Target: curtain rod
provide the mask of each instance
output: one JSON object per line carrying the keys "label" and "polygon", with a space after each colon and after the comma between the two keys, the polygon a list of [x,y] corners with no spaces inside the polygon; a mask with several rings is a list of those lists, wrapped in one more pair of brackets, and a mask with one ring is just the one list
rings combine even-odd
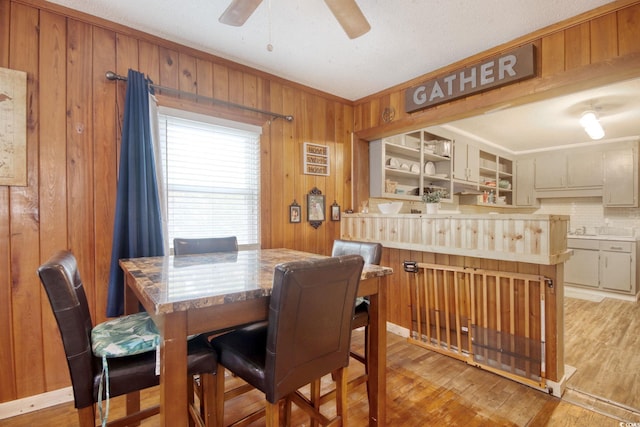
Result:
{"label": "curtain rod", "polygon": [[[148,83],[150,87],[163,91],[172,92],[179,95],[186,95],[196,99],[204,100],[216,104],[220,104],[228,107],[232,107],[271,116],[273,118],[281,118],[289,122],[293,121],[293,115],[284,115],[255,108],[225,101],[176,89],[162,86],[151,83]],[[107,71],[105,75],[107,79],[112,81],[114,80],[127,81],[127,77],[119,75],[111,71]]]}

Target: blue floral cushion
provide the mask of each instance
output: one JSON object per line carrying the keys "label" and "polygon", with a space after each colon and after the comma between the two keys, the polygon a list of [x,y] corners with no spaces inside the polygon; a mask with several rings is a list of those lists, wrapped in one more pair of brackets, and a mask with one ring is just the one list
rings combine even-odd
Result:
{"label": "blue floral cushion", "polygon": [[91,332],[92,352],[99,357],[116,357],[127,356],[142,353],[156,349],[160,342],[160,335],[153,321],[146,312],[143,312],[125,316],[104,322],[94,327]]}

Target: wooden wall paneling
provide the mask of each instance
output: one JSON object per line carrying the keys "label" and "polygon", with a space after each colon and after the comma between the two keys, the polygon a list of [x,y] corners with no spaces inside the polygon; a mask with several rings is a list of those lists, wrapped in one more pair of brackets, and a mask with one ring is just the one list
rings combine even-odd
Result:
{"label": "wooden wall paneling", "polygon": [[541,60],[541,69],[539,75],[543,77],[561,72],[563,72],[565,68],[565,36],[564,32],[557,32],[542,38],[541,43],[541,52],[539,52]]}
{"label": "wooden wall paneling", "polygon": [[67,157],[67,176],[68,238],[68,242],[78,261],[78,266],[82,276],[92,317],[96,318],[97,305],[95,287],[95,246],[94,195],[93,191],[94,171],[93,130],[92,61],[93,52],[92,35],[92,26],[69,18],[67,22],[68,35],[67,48]]}
{"label": "wooden wall paneling", "polygon": [[[129,36],[118,34],[116,32],[116,73],[123,76],[127,76],[129,68],[143,73],[148,74],[148,71],[139,66],[139,56],[146,58],[153,57],[153,54],[145,54],[149,51],[144,49],[145,55],[141,55],[139,49],[137,40]],[[124,120],[124,112],[126,101],[126,82],[118,81],[112,82],[116,87],[116,102],[117,124],[116,146],[117,160],[117,164],[116,168],[119,169],[119,161],[121,148],[122,128]],[[156,65],[156,72],[158,69],[158,65]],[[158,74],[155,76],[159,79]]]}
{"label": "wooden wall paneling", "polygon": [[[213,65],[211,61],[196,58],[196,86],[198,95],[212,98],[214,96],[213,91]],[[199,99],[196,101],[202,103],[203,101]]]}
{"label": "wooden wall paneling", "polygon": [[[0,271],[4,272],[0,277],[0,372],[7,373],[0,382],[0,402],[14,399],[16,395],[16,383],[14,374],[14,347],[13,343],[14,331],[12,324],[12,270],[10,254],[10,203],[8,186],[0,186]],[[5,68],[9,66],[10,25],[11,5],[8,0],[0,0],[0,66]]]}
{"label": "wooden wall paneling", "polygon": [[597,63],[618,56],[617,13],[613,13],[596,18],[591,21],[590,33],[591,37],[591,63]]}
{"label": "wooden wall paneling", "polygon": [[228,74],[228,79],[227,83],[228,87],[228,94],[229,98],[228,101],[237,104],[242,104],[243,100],[244,81],[243,76],[243,72],[239,70],[233,69],[229,69]]}
{"label": "wooden wall paneling", "polygon": [[[138,49],[138,71],[142,72],[155,83],[160,82],[160,71],[159,67],[160,63],[160,54],[158,45],[142,40],[137,41]],[[126,63],[131,63],[136,61],[131,60]],[[136,41],[132,39],[127,39],[134,42]]]}
{"label": "wooden wall paneling", "polygon": [[229,72],[228,67],[214,62],[213,67],[213,97],[225,101],[229,101]]}
{"label": "wooden wall paneling", "polygon": [[[47,238],[40,238],[40,258],[42,263],[58,250],[68,248],[67,208],[66,141],[66,111],[65,104],[59,101],[65,98],[66,66],[66,19],[59,15],[41,11],[40,16],[39,61],[40,113],[39,128],[39,203],[40,235]],[[42,348],[45,365],[45,386],[47,391],[70,385],[68,370],[58,368],[66,365],[66,359],[59,331],[46,292],[41,288],[43,341]]]}
{"label": "wooden wall paneling", "polygon": [[95,281],[96,305],[95,322],[100,323],[106,320],[106,306],[110,268],[117,189],[118,151],[119,118],[116,110],[117,92],[117,85],[105,78],[105,70],[113,70],[116,66],[116,36],[114,32],[95,26],[93,33],[93,77],[92,86],[93,110],[94,170],[95,230]]}
{"label": "wooden wall paneling", "polygon": [[16,399],[40,392],[44,387],[44,364],[42,350],[42,336],[41,285],[35,272],[40,263],[39,254],[40,233],[39,228],[38,195],[39,178],[38,173],[38,149],[39,97],[38,72],[39,14],[37,9],[18,4],[13,4],[11,10],[9,57],[9,68],[27,72],[27,127],[26,131],[27,147],[27,187],[15,186],[9,188],[10,223],[11,284],[12,288],[12,323],[14,342],[14,371],[16,379]]}
{"label": "wooden wall paneling", "polygon": [[[186,92],[192,94],[197,94],[197,79],[196,60],[193,56],[180,52],[178,54],[178,89],[183,92]],[[181,95],[178,97],[192,100],[194,99],[186,95]]]}
{"label": "wooden wall paneling", "polygon": [[591,56],[590,31],[590,26],[588,22],[568,28],[564,31],[565,37],[565,69],[569,70],[589,64]]}
{"label": "wooden wall paneling", "polygon": [[[294,237],[292,233],[294,228],[298,228],[302,224],[289,224],[288,207],[294,198],[295,170],[296,161],[291,139],[285,137],[289,123],[285,124],[283,120],[278,119],[263,127],[270,133],[263,137],[263,161],[260,166],[267,169],[260,172],[264,179],[262,190],[263,199],[265,207],[268,212],[266,219],[262,216],[262,226],[270,232],[263,243],[263,247],[291,247]],[[282,108],[283,98],[283,86],[273,83],[271,89],[271,107],[276,109]]]}
{"label": "wooden wall paneling", "polygon": [[619,54],[624,55],[640,51],[640,4],[629,7],[618,12],[618,32]]}
{"label": "wooden wall paneling", "polygon": [[[161,46],[159,48],[160,63],[159,74],[159,80],[156,84],[175,89],[179,88],[179,75],[178,52]],[[172,96],[174,94],[168,94],[168,96]]]}
{"label": "wooden wall paneling", "polygon": [[[242,78],[243,87],[242,94],[242,105],[254,108],[263,109],[262,99],[262,79],[248,73],[243,73]],[[244,117],[248,118],[244,120],[257,120],[261,122],[265,122],[270,119],[269,117],[258,113],[243,110],[242,112]]]}

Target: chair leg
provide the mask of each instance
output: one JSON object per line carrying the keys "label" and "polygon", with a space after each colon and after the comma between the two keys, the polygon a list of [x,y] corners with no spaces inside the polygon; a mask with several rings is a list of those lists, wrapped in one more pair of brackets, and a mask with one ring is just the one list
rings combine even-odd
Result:
{"label": "chair leg", "polygon": [[79,424],[80,427],[95,427],[95,415],[94,404],[83,408],[77,409]]}
{"label": "chair leg", "polygon": [[273,403],[266,401],[266,427],[280,427],[280,407],[279,402]]}
{"label": "chair leg", "polygon": [[217,417],[218,410],[216,406],[217,386],[217,375],[211,374],[200,374],[201,400],[201,408],[203,413],[202,417],[206,427],[217,427],[222,425],[222,422],[218,422]]}
{"label": "chair leg", "polygon": [[342,419],[341,423],[344,427],[348,425],[347,416],[347,367],[340,369],[336,372],[336,415]]}
{"label": "chair leg", "polygon": [[[310,385],[310,400],[312,405],[315,410],[319,411],[321,404],[321,380],[313,380]],[[317,419],[311,417],[310,427],[318,427],[319,423]],[[332,372],[332,380],[337,372]]]}
{"label": "chair leg", "polygon": [[215,427],[224,427],[224,415],[225,393],[225,367],[218,363],[217,367],[217,371],[215,377],[215,383],[214,404],[213,402],[215,413]]}

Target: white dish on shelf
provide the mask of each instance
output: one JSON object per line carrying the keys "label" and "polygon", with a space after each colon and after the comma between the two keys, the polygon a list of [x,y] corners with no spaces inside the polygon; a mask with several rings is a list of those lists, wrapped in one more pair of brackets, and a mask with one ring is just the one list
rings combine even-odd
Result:
{"label": "white dish on shelf", "polygon": [[388,203],[381,203],[377,205],[381,213],[386,214],[397,214],[403,206],[403,202],[392,202]]}
{"label": "white dish on shelf", "polygon": [[435,163],[429,161],[425,164],[425,168],[424,170],[425,174],[432,176],[436,173]]}
{"label": "white dish on shelf", "polygon": [[405,163],[401,163],[403,164],[400,164],[400,169],[402,170],[409,171],[410,169],[409,165]]}
{"label": "white dish on shelf", "polygon": [[410,171],[413,173],[419,174],[420,173],[420,169],[418,164],[412,164],[410,168]]}
{"label": "white dish on shelf", "polygon": [[398,160],[392,157],[390,157],[387,161],[387,167],[394,169],[396,169],[400,167],[400,164]]}

